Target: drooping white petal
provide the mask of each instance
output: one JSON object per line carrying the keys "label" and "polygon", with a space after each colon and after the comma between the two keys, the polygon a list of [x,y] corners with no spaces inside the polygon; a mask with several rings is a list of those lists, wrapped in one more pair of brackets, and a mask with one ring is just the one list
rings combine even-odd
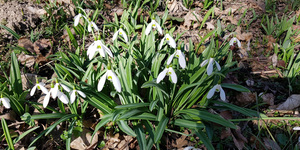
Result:
{"label": "drooping white petal", "polygon": [[227,100],[226,99],[226,96],[224,91],[220,85],[219,86],[220,96],[223,101]]}
{"label": "drooping white petal", "polygon": [[216,84],[212,89],[208,92],[207,97],[209,99],[213,96],[216,90],[217,86]]}
{"label": "drooping white petal", "polygon": [[79,14],[74,17],[74,26],[77,26],[82,15],[82,14],[79,13]]}
{"label": "drooping white petal", "polygon": [[211,75],[213,70],[213,66],[214,58],[210,58],[209,63],[207,67],[207,74],[210,75]]}
{"label": "drooping white petal", "polygon": [[[50,96],[51,92],[47,93],[44,99],[43,103],[43,107],[46,108],[49,102],[50,98]],[[53,92],[52,95],[53,97]]]}
{"label": "drooping white petal", "polygon": [[221,68],[218,62],[216,60],[215,63],[217,67],[217,68],[220,72]]}
{"label": "drooping white petal", "polygon": [[300,130],[300,127],[294,127],[293,130]]}
{"label": "drooping white petal", "polygon": [[241,47],[241,43],[238,39],[237,41],[238,47]]}
{"label": "drooping white petal", "polygon": [[91,44],[88,49],[87,54],[89,56],[89,60],[90,60],[94,57],[95,53],[97,50],[97,46],[95,42]]}
{"label": "drooping white petal", "polygon": [[92,22],[91,20],[91,23],[95,30],[98,31],[99,29],[95,23],[96,22]]}
{"label": "drooping white petal", "polygon": [[145,34],[148,35],[152,29],[153,23],[153,21],[151,21],[146,28]]}
{"label": "drooping white petal", "polygon": [[163,34],[162,31],[162,29],[158,23],[154,20],[153,20],[156,26],[159,33],[162,34]]}
{"label": "drooping white petal", "polygon": [[86,95],[81,91],[77,90],[77,91],[79,94],[80,95],[84,98],[86,98]]}
{"label": "drooping white petal", "polygon": [[64,104],[68,104],[69,102],[68,98],[64,93],[60,92],[58,92],[58,96],[59,100],[63,102]]}
{"label": "drooping white petal", "polygon": [[76,90],[72,90],[70,93],[70,102],[71,104],[75,101],[76,97]]}
{"label": "drooping white petal", "polygon": [[157,84],[158,83],[162,80],[163,80],[166,75],[168,71],[168,68],[165,68],[158,76],[156,80]]}
{"label": "drooping white petal", "polygon": [[180,66],[184,69],[186,66],[186,61],[184,53],[180,50],[177,50],[176,53],[177,56],[178,54],[179,58],[179,62]]}
{"label": "drooping white petal", "polygon": [[164,37],[161,41],[159,45],[159,49],[161,49],[163,44],[166,37]]}
{"label": "drooping white petal", "polygon": [[232,47],[236,41],[239,48],[240,46],[241,48],[241,42],[235,37],[233,37],[230,41],[229,43]]}
{"label": "drooping white petal", "polygon": [[168,34],[167,33],[165,37],[169,39],[168,42],[168,43],[172,48],[176,48],[176,43],[174,39]]}
{"label": "drooping white petal", "polygon": [[120,31],[118,29],[118,31],[114,33],[113,37],[113,41],[116,39]]}
{"label": "drooping white petal", "polygon": [[60,92],[58,87],[59,85],[59,83],[56,83],[53,89],[52,93],[52,97],[55,99],[58,95],[59,91]]}
{"label": "drooping white petal", "polygon": [[121,84],[119,79],[113,71],[109,70],[107,72],[107,76],[111,76],[112,77],[112,81],[115,88],[118,92],[121,92]]}
{"label": "drooping white petal", "polygon": [[175,72],[172,67],[169,67],[168,72],[170,73],[168,73],[171,77],[173,83],[176,84],[177,82],[177,76]]}
{"label": "drooping white petal", "polygon": [[54,97],[53,92],[54,92],[54,88],[51,88],[49,92],[50,94],[51,96],[52,94],[52,98],[55,99],[57,97]]}
{"label": "drooping white petal", "polygon": [[33,96],[37,88],[37,85],[39,84],[37,84],[31,89],[30,96]]}
{"label": "drooping white petal", "polygon": [[101,91],[103,89],[107,76],[107,71],[100,79],[98,83],[97,89],[99,90],[97,91]]}
{"label": "drooping white petal", "polygon": [[176,53],[176,52],[172,54],[172,56],[171,54],[167,61],[167,65],[169,65],[172,61]]}
{"label": "drooping white petal", "polygon": [[128,42],[128,38],[124,30],[120,29],[119,29],[121,34],[126,42]]}
{"label": "drooping white petal", "polygon": [[101,44],[101,48],[99,49],[98,47],[97,49],[102,57],[105,57],[106,55],[105,50]]}
{"label": "drooping white petal", "polygon": [[91,23],[89,21],[88,26],[88,32],[91,32],[92,30]]}
{"label": "drooping white petal", "polygon": [[207,64],[208,60],[208,59],[204,60],[200,65],[202,67]]}
{"label": "drooping white petal", "polygon": [[5,108],[9,109],[10,107],[10,101],[7,97],[3,97],[2,99],[1,97],[1,100]]}
{"label": "drooping white petal", "polygon": [[47,95],[48,91],[44,86],[43,84],[39,84],[39,86],[41,90],[45,95],[46,93]]}
{"label": "drooping white petal", "polygon": [[62,84],[60,84],[63,88],[65,90],[68,92],[70,92],[70,90],[66,85]]}
{"label": "drooping white petal", "polygon": [[113,58],[113,55],[110,49],[103,44],[102,45],[103,49],[107,52],[109,56]]}

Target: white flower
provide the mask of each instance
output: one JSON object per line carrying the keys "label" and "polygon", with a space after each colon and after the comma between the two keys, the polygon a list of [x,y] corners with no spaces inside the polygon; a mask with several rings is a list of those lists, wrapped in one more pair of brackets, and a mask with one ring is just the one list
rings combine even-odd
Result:
{"label": "white flower", "polygon": [[107,70],[105,74],[100,78],[98,85],[98,91],[101,91],[103,88],[106,80],[107,78],[110,82],[111,80],[115,88],[118,92],[121,92],[121,84],[119,79],[116,75],[112,70]]}
{"label": "white flower", "polygon": [[30,96],[33,96],[36,90],[36,89],[41,90],[42,90],[43,93],[47,94],[48,92],[48,90],[43,86],[46,84],[42,83],[38,83],[31,89]]}
{"label": "white flower", "polygon": [[90,60],[93,58],[96,52],[99,52],[102,57],[105,57],[107,52],[109,56],[112,57],[113,57],[113,55],[109,48],[104,45],[101,41],[102,40],[98,40],[96,41],[95,41],[90,45],[88,49],[87,54],[88,55]]}
{"label": "white flower", "polygon": [[175,49],[176,47],[176,43],[174,39],[168,34],[164,35],[166,36],[161,40],[159,47],[159,49],[161,49],[165,39],[166,39],[166,41],[171,47]]}
{"label": "white flower", "polygon": [[214,95],[215,91],[220,92],[220,96],[223,101],[227,100],[226,99],[226,97],[225,93],[220,84],[215,85],[208,93],[207,96],[208,100],[209,99]]}
{"label": "white flower", "polygon": [[[221,68],[218,62],[217,61],[216,62],[214,58],[210,58],[209,61],[209,63],[207,67],[207,74],[210,75],[211,75],[211,74],[213,70],[213,64],[215,61],[218,70],[219,70],[220,72]],[[202,67],[208,63],[208,59],[204,61],[199,65]]]}
{"label": "white flower", "polygon": [[50,94],[54,100],[56,97],[60,97],[59,98],[63,103],[67,104],[69,100],[68,99],[62,92],[60,92],[59,86],[62,86],[64,90],[67,90],[65,91],[70,92],[70,89],[66,86],[62,84],[58,83],[56,83],[55,86],[51,85],[53,87],[50,90],[46,95],[43,102],[43,107],[46,108],[48,104],[50,99]]}
{"label": "white flower", "polygon": [[120,28],[115,34],[114,32],[113,38],[113,42],[117,37],[118,35],[122,35],[125,41],[128,42],[128,39],[126,34],[125,31]]}
{"label": "white flower", "polygon": [[179,63],[182,68],[185,68],[186,66],[186,62],[184,53],[180,50],[176,50],[176,52],[171,55],[168,59],[167,61],[167,65],[169,65],[173,59],[174,57],[174,56],[178,58],[179,59]]}
{"label": "white flower", "polygon": [[77,93],[84,98],[87,96],[81,91],[77,90],[75,90],[75,89],[71,91],[70,94],[70,102],[71,104],[75,101],[76,97],[76,95]]}
{"label": "white flower", "polygon": [[172,67],[168,67],[164,69],[158,76],[156,82],[158,83],[162,80],[163,80],[166,75],[171,76],[172,81],[175,85],[177,82],[177,76],[173,68]]}
{"label": "white flower", "polygon": [[145,34],[148,35],[153,27],[155,30],[157,27],[158,32],[161,34],[162,34],[162,30],[159,24],[153,19],[152,20],[148,25],[146,29],[146,30]]}
{"label": "white flower", "polygon": [[79,22],[79,21],[82,17],[86,20],[88,19],[83,15],[80,13],[74,17],[74,26],[77,26]]}
{"label": "white flower", "polygon": [[235,37],[234,37],[230,40],[229,44],[232,46],[234,46],[234,43],[237,43],[238,47],[241,47],[241,42]]}
{"label": "white flower", "polygon": [[64,104],[68,104],[69,102],[69,100],[67,96],[63,93],[59,91],[57,95],[60,101],[62,101]]}
{"label": "white flower", "polygon": [[182,150],[202,150],[191,146],[190,146],[187,147]]}
{"label": "white flower", "polygon": [[294,127],[293,130],[300,130],[300,127]]}
{"label": "white flower", "polygon": [[70,89],[65,85],[60,83],[56,83],[53,89],[52,96],[54,98],[55,98],[60,94],[58,94],[60,91],[59,86],[63,87],[64,90],[68,92],[70,92]]}
{"label": "white flower", "polygon": [[92,28],[93,26],[96,31],[100,30],[99,29],[96,24],[92,21],[89,21],[88,26],[88,32],[91,32],[92,30]]}
{"label": "white flower", "polygon": [[1,98],[0,99],[0,104],[2,101],[2,105],[3,104],[5,108],[9,109],[10,107],[10,101],[7,97],[3,97]]}

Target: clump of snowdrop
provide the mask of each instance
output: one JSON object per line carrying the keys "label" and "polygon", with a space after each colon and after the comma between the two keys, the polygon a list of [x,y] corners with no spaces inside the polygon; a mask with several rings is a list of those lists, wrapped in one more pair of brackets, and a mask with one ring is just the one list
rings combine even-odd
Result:
{"label": "clump of snowdrop", "polygon": [[106,57],[106,53],[111,57],[113,57],[113,55],[110,49],[104,45],[101,41],[102,40],[97,40],[95,41],[88,47],[87,54],[88,55],[90,60],[94,57],[97,52],[99,52],[102,57]]}
{"label": "clump of snowdrop", "polygon": [[213,70],[213,64],[215,63],[217,67],[217,68],[220,72],[221,68],[218,62],[217,61],[216,62],[214,58],[210,58],[210,59],[205,60],[199,65],[202,67],[206,65],[208,62],[207,70],[207,74],[210,75],[212,74]]}
{"label": "clump of snowdrop", "polygon": [[116,30],[118,31],[114,33],[113,37],[113,41],[117,39],[118,35],[122,36],[124,38],[125,42],[128,42],[128,38],[125,32],[122,28],[122,25],[119,30]]}
{"label": "clump of snowdrop", "polygon": [[167,65],[171,65],[170,64],[172,61],[174,57],[178,58],[179,62],[179,65],[182,66],[180,67],[184,69],[186,66],[186,61],[184,53],[180,50],[180,47],[178,47],[178,49],[171,55],[170,56],[167,61]]}
{"label": "clump of snowdrop", "polygon": [[10,101],[7,97],[3,97],[2,93],[0,99],[0,105],[2,103],[3,104],[5,108],[9,109],[10,107]]}
{"label": "clump of snowdrop", "polygon": [[76,97],[76,95],[80,95],[81,97],[86,98],[86,96],[82,91],[74,89],[76,88],[74,87],[72,91],[70,93],[70,102],[71,104],[75,101]]}
{"label": "clump of snowdrop", "polygon": [[107,66],[107,70],[105,74],[100,78],[98,85],[98,91],[102,91],[103,88],[105,83],[106,79],[112,82],[116,90],[116,91],[121,92],[121,84],[119,78],[117,76],[111,69],[110,62]]}
{"label": "clump of snowdrop", "polygon": [[171,47],[175,49],[176,47],[176,43],[174,39],[167,33],[163,39],[161,41],[159,47],[159,49],[161,49],[163,45],[164,41],[165,39],[166,41],[166,43],[171,46]]}
{"label": "clump of snowdrop", "polygon": [[234,46],[235,43],[237,43],[238,47],[241,47],[241,42],[235,37],[233,37],[230,41],[230,43],[229,41],[230,46]]}
{"label": "clump of snowdrop", "polygon": [[170,76],[173,83],[176,84],[177,82],[177,76],[173,68],[171,68],[173,67],[168,65],[158,76],[156,80],[157,83],[161,83],[159,82],[164,79],[166,75]]}
{"label": "clump of snowdrop", "polygon": [[152,20],[148,25],[146,29],[145,34],[148,35],[152,29],[157,29],[157,30],[160,34],[164,34],[162,32],[162,29],[160,25],[156,22],[154,17],[153,16]]}
{"label": "clump of snowdrop", "polygon": [[36,85],[31,89],[30,96],[33,96],[36,90],[36,89],[41,90],[42,90],[43,93],[46,94],[48,93],[48,91],[45,87],[44,88],[45,84],[41,82],[40,84],[38,80],[36,81]]}
{"label": "clump of snowdrop", "polygon": [[224,102],[226,100],[226,96],[225,93],[220,84],[215,85],[208,93],[207,96],[208,100],[209,99],[213,96],[215,92],[220,92],[220,97]]}

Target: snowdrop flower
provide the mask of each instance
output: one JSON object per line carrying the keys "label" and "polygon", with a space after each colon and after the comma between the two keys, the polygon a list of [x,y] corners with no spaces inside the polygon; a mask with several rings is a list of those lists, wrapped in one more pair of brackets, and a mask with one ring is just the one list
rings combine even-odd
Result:
{"label": "snowdrop flower", "polygon": [[160,34],[162,34],[162,30],[160,26],[155,20],[155,18],[152,19],[152,20],[148,25],[146,29],[145,34],[148,35],[152,29],[152,28],[157,29]]}
{"label": "snowdrop flower", "polygon": [[59,96],[60,88],[59,89],[60,85],[65,91],[70,92],[70,90],[66,85],[59,83],[56,81],[56,83],[53,89],[52,96],[54,98],[58,97]]}
{"label": "snowdrop flower", "polygon": [[171,55],[168,59],[167,61],[167,65],[169,65],[172,61],[174,57],[174,56],[178,58],[179,60],[179,65],[183,68],[187,67],[186,66],[186,62],[184,53],[180,50],[178,50],[180,49],[176,50],[176,52]]}
{"label": "snowdrop flower", "polygon": [[159,49],[161,49],[165,39],[166,39],[167,44],[168,44],[173,48],[175,49],[176,47],[176,43],[174,39],[168,34],[164,35],[166,36],[161,40],[159,47]]}
{"label": "snowdrop flower", "polygon": [[300,130],[300,127],[294,127],[293,130]]}
{"label": "snowdrop flower", "polygon": [[48,92],[48,91],[44,86],[46,85],[44,83],[40,83],[37,81],[36,80],[36,85],[31,89],[30,96],[33,96],[36,90],[36,89],[41,90],[42,90],[43,93],[47,94]]}
{"label": "snowdrop flower", "polygon": [[229,44],[232,46],[234,46],[234,43],[237,43],[238,47],[241,47],[241,42],[235,37],[234,37],[230,40]]}
{"label": "snowdrop flower", "polygon": [[88,26],[88,32],[91,32],[92,30],[92,26],[97,32],[99,29],[96,24],[92,21],[89,21]]}
{"label": "snowdrop flower", "polygon": [[187,147],[183,149],[186,150],[202,150],[191,146],[190,146]]}
{"label": "snowdrop flower", "polygon": [[114,33],[113,38],[113,42],[117,37],[119,35],[123,36],[124,40],[127,42],[128,42],[128,38],[125,32],[121,27],[117,32]]}
{"label": "snowdrop flower", "polygon": [[208,59],[202,62],[200,65],[202,67],[208,63],[207,70],[207,74],[210,75],[211,75],[211,74],[213,70],[213,63],[215,62],[216,65],[218,70],[219,70],[220,72],[221,68],[218,62],[217,61],[216,62],[214,58],[210,58],[209,60],[209,64],[208,62]]}
{"label": "snowdrop flower", "polygon": [[166,75],[171,76],[172,81],[175,85],[177,82],[177,76],[174,70],[171,66],[166,66],[168,67],[164,69],[158,76],[156,82],[158,83],[162,80],[163,80]]}
{"label": "snowdrop flower", "polygon": [[46,108],[48,104],[50,99],[50,94],[54,100],[56,97],[60,97],[59,98],[63,103],[68,104],[69,101],[67,96],[61,92],[60,91],[59,86],[62,86],[64,90],[65,89],[68,92],[71,90],[66,86],[62,84],[61,84],[56,81],[57,82],[54,87],[53,83],[51,83],[51,88],[50,90],[46,95],[43,102],[43,107]]}
{"label": "snowdrop flower", "polygon": [[74,88],[70,93],[70,102],[71,104],[75,101],[77,93],[78,93],[81,97],[86,98],[86,96],[82,91],[78,90],[77,90]]}
{"label": "snowdrop flower", "polygon": [[223,101],[227,100],[226,99],[225,93],[220,84],[215,85],[208,93],[207,96],[208,100],[209,99],[214,95],[215,91],[220,92],[220,96]]}
{"label": "snowdrop flower", "polygon": [[83,18],[86,20],[88,19],[83,15],[80,13],[74,17],[74,26],[77,26],[79,22],[80,19]]}
{"label": "snowdrop flower", "polygon": [[96,52],[99,52],[102,57],[105,57],[107,52],[109,56],[112,57],[113,57],[113,55],[109,48],[104,45],[101,41],[102,40],[98,40],[96,41],[95,41],[90,45],[88,49],[87,54],[88,55],[90,60],[93,58]]}
{"label": "snowdrop flower", "polygon": [[9,109],[10,107],[10,101],[7,97],[3,97],[1,94],[0,103],[2,102],[2,104],[3,104],[5,108]]}
{"label": "snowdrop flower", "polygon": [[111,70],[110,69],[110,63],[107,68],[108,68],[108,69],[104,75],[100,78],[98,85],[98,91],[101,91],[103,89],[106,79],[110,81],[112,81],[113,84],[116,90],[116,91],[121,92],[121,84],[119,79],[115,73]]}

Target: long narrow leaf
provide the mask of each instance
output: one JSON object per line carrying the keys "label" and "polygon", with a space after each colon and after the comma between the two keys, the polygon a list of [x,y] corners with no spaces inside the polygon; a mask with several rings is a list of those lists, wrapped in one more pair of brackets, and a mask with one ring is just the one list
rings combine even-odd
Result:
{"label": "long narrow leaf", "polygon": [[5,138],[10,149],[14,150],[14,145],[11,138],[7,124],[4,118],[2,118],[1,121],[2,127],[5,137]]}

